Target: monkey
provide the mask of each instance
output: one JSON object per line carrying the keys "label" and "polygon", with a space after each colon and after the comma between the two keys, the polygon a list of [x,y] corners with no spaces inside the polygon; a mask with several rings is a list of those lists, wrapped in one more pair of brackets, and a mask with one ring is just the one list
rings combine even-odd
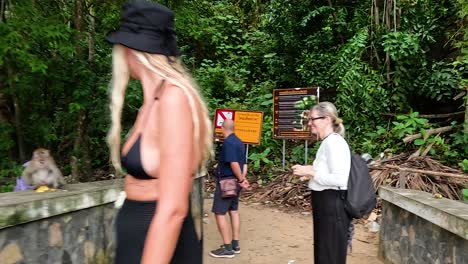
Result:
{"label": "monkey", "polygon": [[58,168],[53,158],[50,154],[49,150],[41,148],[37,148],[33,153],[32,159],[24,170],[22,174],[22,178],[25,183],[29,185],[34,189],[44,185],[49,186],[47,187],[57,188],[61,187],[65,184],[63,176],[61,172]]}

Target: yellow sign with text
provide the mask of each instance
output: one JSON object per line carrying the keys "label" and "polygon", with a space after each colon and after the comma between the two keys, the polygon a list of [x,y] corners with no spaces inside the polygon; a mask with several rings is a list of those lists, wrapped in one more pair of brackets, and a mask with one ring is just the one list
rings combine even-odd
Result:
{"label": "yellow sign with text", "polygon": [[[220,126],[216,125],[223,122],[217,122],[224,116],[221,114],[232,112],[232,117],[234,121],[235,129],[235,133],[244,144],[251,144],[255,145],[260,144],[263,118],[263,112],[259,111],[236,110],[218,109],[216,111],[215,124],[215,141],[222,141],[223,139],[222,131]],[[218,111],[220,114],[219,116]]]}

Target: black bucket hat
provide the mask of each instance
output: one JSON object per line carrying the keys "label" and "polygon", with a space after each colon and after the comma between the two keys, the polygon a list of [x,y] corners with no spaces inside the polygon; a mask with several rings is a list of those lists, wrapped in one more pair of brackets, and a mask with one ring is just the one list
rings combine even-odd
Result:
{"label": "black bucket hat", "polygon": [[136,50],[153,54],[161,54],[167,56],[179,56],[180,52],[177,45],[176,36],[174,29],[174,14],[169,8],[157,3],[140,0],[126,2],[123,6],[120,28],[106,37],[106,40],[113,44],[120,44]]}

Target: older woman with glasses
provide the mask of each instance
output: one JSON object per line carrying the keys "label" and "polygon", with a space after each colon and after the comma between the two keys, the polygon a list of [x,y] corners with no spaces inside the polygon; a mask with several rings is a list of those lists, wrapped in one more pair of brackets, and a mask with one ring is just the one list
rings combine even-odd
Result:
{"label": "older woman with glasses", "polygon": [[346,263],[348,232],[351,219],[347,214],[344,208],[344,200],[346,193],[351,161],[350,149],[344,137],[345,131],[342,121],[338,116],[335,106],[329,102],[321,102],[313,107],[309,115],[309,120],[308,124],[312,133],[317,135],[321,143],[312,166],[308,166],[296,165],[292,167],[294,173],[304,179],[309,179],[309,187],[312,191],[312,199],[314,234],[314,259],[316,264],[341,264]]}

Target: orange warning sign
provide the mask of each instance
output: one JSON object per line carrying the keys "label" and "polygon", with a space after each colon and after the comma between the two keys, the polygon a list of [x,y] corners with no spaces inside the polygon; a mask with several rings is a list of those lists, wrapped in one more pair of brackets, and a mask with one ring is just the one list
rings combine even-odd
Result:
{"label": "orange warning sign", "polygon": [[214,124],[215,126],[214,133],[215,133],[214,137],[217,142],[223,141],[223,138],[221,126],[223,121],[227,118],[234,120],[235,129],[235,133],[241,140],[245,144],[254,144],[252,145],[260,144],[262,126],[263,118],[263,112],[259,111],[238,110],[224,109],[216,109]]}

